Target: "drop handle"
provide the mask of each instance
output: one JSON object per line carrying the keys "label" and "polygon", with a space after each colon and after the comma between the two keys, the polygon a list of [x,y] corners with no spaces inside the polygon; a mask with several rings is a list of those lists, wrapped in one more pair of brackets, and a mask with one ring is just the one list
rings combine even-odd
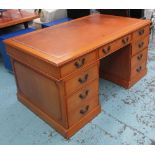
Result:
{"label": "drop handle", "polygon": [[129,40],[128,36],[127,38],[122,39],[122,43],[125,44],[127,44]]}
{"label": "drop handle", "polygon": [[140,30],[139,33],[138,31],[139,35],[143,35],[144,33],[144,29]]}
{"label": "drop handle", "polygon": [[77,67],[75,68],[79,68],[83,66],[85,62],[85,58],[84,58],[82,59],[81,59],[77,61],[76,61],[74,65]]}
{"label": "drop handle", "polygon": [[89,90],[86,90],[84,94],[80,94],[79,97],[82,99],[84,99],[88,96]]}
{"label": "drop handle", "polygon": [[81,84],[86,82],[88,78],[88,74],[85,74],[83,78],[79,78],[78,80]]}
{"label": "drop handle", "polygon": [[138,47],[141,48],[143,47],[144,43],[145,42],[142,42],[138,44]]}
{"label": "drop handle", "polygon": [[104,49],[102,50],[104,54],[108,54],[110,51],[111,47],[109,46],[108,45],[107,49]]}
{"label": "drop handle", "polygon": [[142,59],[143,55],[144,54],[141,54],[137,56],[137,59],[140,60]]}
{"label": "drop handle", "polygon": [[140,66],[135,70],[138,72],[140,72],[142,70],[142,66]]}
{"label": "drop handle", "polygon": [[85,108],[80,110],[80,114],[84,114],[83,115],[87,113],[89,109],[89,105],[88,104]]}

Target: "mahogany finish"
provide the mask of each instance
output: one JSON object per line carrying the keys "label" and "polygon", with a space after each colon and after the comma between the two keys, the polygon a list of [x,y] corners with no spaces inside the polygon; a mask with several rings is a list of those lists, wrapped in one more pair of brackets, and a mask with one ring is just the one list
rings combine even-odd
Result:
{"label": "mahogany finish", "polygon": [[38,18],[38,15],[34,14],[36,13],[32,13],[22,10],[14,10],[10,9],[6,11],[5,11],[1,17],[0,15],[0,29],[3,28],[4,28],[15,25],[22,23],[29,22],[27,21],[32,21],[33,19]]}
{"label": "mahogany finish", "polygon": [[147,70],[146,66],[149,34],[149,29],[150,21],[123,17],[99,14],[95,14],[89,16],[80,18],[72,21],[27,34],[21,36],[6,40],[7,49],[8,53],[11,57],[17,85],[17,95],[19,100],[48,123],[65,137],[69,138],[98,114],[100,113],[101,109],[99,102],[99,76],[116,83],[126,88],[129,88],[144,76]]}

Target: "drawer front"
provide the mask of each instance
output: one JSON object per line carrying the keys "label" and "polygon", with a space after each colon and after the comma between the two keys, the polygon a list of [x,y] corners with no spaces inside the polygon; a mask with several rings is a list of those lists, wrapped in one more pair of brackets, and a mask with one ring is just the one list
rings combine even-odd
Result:
{"label": "drawer front", "polygon": [[147,35],[149,35],[150,30],[150,26],[145,26],[147,27],[144,27],[138,30],[133,33],[133,40],[138,40],[142,38]]}
{"label": "drawer front", "polygon": [[79,72],[78,76],[77,74],[73,77],[70,79],[66,81],[65,82],[65,87],[67,96],[68,95],[81,88],[87,84],[89,82],[97,78],[98,78],[99,75],[98,70],[98,63],[96,63],[88,69],[85,70],[80,72]]}
{"label": "drawer front", "polygon": [[61,68],[61,75],[62,77],[67,75],[73,72],[74,71],[76,71],[80,69],[90,63],[92,63],[97,60],[97,52],[96,50],[79,58],[65,65]]}
{"label": "drawer front", "polygon": [[143,61],[142,63],[136,66],[131,69],[131,78],[137,76],[139,76],[143,71],[144,70],[146,69],[146,61]]}
{"label": "drawer front", "polygon": [[69,126],[71,126],[75,124],[77,122],[81,120],[79,119],[81,119],[94,109],[99,103],[99,101],[98,96],[95,96],[91,98],[91,99],[84,103],[81,103],[84,105],[79,105],[73,109],[69,111],[68,112],[68,118]]}
{"label": "drawer front", "polygon": [[144,48],[148,47],[149,40],[149,36],[145,36],[147,37],[141,39],[134,43],[133,42],[132,49],[132,56],[143,50]]}
{"label": "drawer front", "polygon": [[89,99],[93,97],[91,96],[98,96],[99,88],[99,79],[97,79],[91,82],[91,83],[87,85],[83,88],[81,89],[77,92],[71,96],[67,98],[67,102],[68,108],[69,111],[73,111],[76,107],[82,106],[84,102],[88,102]]}
{"label": "drawer front", "polygon": [[145,49],[134,56],[132,57],[131,62],[131,68],[133,68],[139,65],[143,62],[146,62],[147,60],[148,49],[147,48]]}
{"label": "drawer front", "polygon": [[112,42],[113,43],[110,43],[104,46],[99,49],[99,57],[102,58],[108,55],[121,48],[127,45],[131,42],[131,35],[126,35],[128,36],[125,36],[117,40]]}

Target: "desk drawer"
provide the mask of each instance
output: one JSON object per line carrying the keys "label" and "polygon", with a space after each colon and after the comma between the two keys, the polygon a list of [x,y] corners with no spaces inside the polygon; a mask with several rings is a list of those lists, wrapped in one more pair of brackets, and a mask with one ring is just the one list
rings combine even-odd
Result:
{"label": "desk drawer", "polygon": [[144,27],[138,30],[133,33],[133,40],[138,40],[146,36],[147,35],[149,35],[150,30],[150,26],[145,26],[147,27]]}
{"label": "desk drawer", "polygon": [[137,54],[133,57],[132,56],[131,63],[131,68],[133,68],[139,65],[143,62],[146,62],[147,60],[148,49],[146,47],[145,49]]}
{"label": "desk drawer", "polygon": [[123,47],[129,44],[131,40],[131,35],[126,35],[128,36],[125,36],[117,40],[113,41],[113,42],[108,44],[104,46],[99,49],[99,58],[105,57],[106,56]]}
{"label": "desk drawer", "polygon": [[97,59],[97,52],[96,50],[79,58],[65,65],[61,68],[61,75],[62,77],[67,75],[68,74],[72,73],[72,72],[80,69],[90,63],[93,63],[94,60],[94,63]]}
{"label": "desk drawer", "polygon": [[78,105],[77,103],[74,107],[74,109],[70,109],[68,112],[68,118],[69,126],[71,126],[75,124],[77,122],[84,117],[96,107],[98,107],[96,106],[100,103],[99,102],[98,96],[95,96],[93,97],[89,100],[86,102],[81,103]]}
{"label": "desk drawer", "polygon": [[143,70],[147,69],[146,68],[146,61],[141,62],[143,63],[138,64],[138,65],[133,67],[131,70],[131,78],[138,76],[141,74],[142,74]]}
{"label": "desk drawer", "polygon": [[132,56],[143,50],[144,48],[148,47],[149,40],[149,36],[145,36],[147,37],[141,39],[134,43],[133,42],[132,49]]}
{"label": "desk drawer", "polygon": [[87,84],[89,82],[97,78],[98,78],[99,75],[98,70],[98,63],[93,64],[90,68],[89,68],[83,71],[79,72],[78,76],[76,73],[73,77],[72,77],[69,79],[65,81],[65,87],[67,96],[68,95],[81,88]]}
{"label": "desk drawer", "polygon": [[87,85],[83,88],[81,89],[77,92],[69,97],[68,96],[67,103],[69,111],[75,110],[73,109],[78,106],[82,106],[84,102],[86,102],[95,95],[96,96],[98,96],[99,83],[99,79],[97,79],[91,82],[91,83]]}

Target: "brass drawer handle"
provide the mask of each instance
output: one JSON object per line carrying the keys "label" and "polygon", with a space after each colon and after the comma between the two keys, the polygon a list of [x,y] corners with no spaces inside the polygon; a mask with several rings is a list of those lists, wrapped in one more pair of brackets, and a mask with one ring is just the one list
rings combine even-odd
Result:
{"label": "brass drawer handle", "polygon": [[85,62],[85,58],[82,59],[77,61],[76,61],[74,65],[77,67],[75,68],[79,68],[83,66]]}
{"label": "brass drawer handle", "polygon": [[84,94],[80,94],[79,97],[82,99],[84,99],[88,96],[89,90],[86,90]]}
{"label": "brass drawer handle", "polygon": [[129,37],[125,37],[127,38],[122,39],[122,42],[123,44],[127,44],[129,40]]}
{"label": "brass drawer handle", "polygon": [[144,43],[145,42],[142,42],[138,44],[138,47],[141,48],[143,47]]}
{"label": "brass drawer handle", "polygon": [[80,110],[80,114],[84,114],[83,115],[89,110],[89,106],[88,104],[85,108]]}
{"label": "brass drawer handle", "polygon": [[142,69],[142,66],[140,66],[135,70],[139,73]]}
{"label": "brass drawer handle", "polygon": [[108,45],[107,49],[104,49],[102,50],[104,54],[108,54],[110,51],[111,47],[109,46]]}
{"label": "brass drawer handle", "polygon": [[145,29],[140,30],[138,33],[139,35],[143,35],[145,31],[144,30]]}
{"label": "brass drawer handle", "polygon": [[137,59],[140,60],[142,59],[143,55],[144,54],[141,54],[137,56]]}
{"label": "brass drawer handle", "polygon": [[83,78],[79,78],[78,82],[79,81],[81,83],[82,83],[86,82],[88,78],[88,74],[86,74]]}

